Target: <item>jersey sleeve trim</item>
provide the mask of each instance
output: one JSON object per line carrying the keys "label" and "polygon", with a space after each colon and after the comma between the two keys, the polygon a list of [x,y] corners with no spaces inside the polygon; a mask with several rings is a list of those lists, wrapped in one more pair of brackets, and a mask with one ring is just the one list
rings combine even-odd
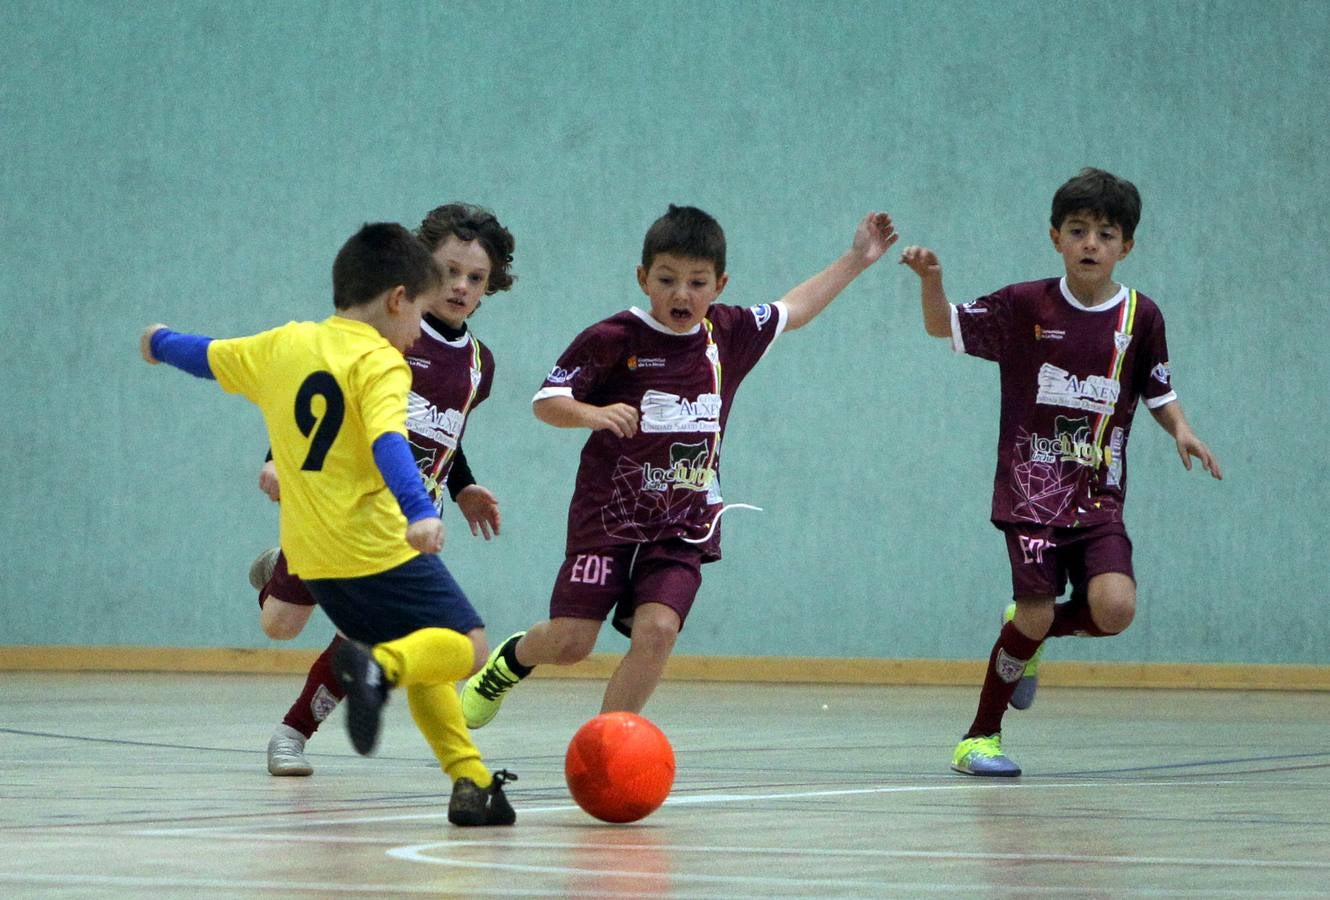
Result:
{"label": "jersey sleeve trim", "polygon": [[534,403],[540,400],[556,397],[573,397],[573,391],[571,387],[560,386],[556,387],[552,386],[546,386],[537,391],[530,402]]}
{"label": "jersey sleeve trim", "polygon": [[949,312],[951,336],[951,346],[953,351],[957,353],[965,353],[966,350],[960,324],[958,308],[955,304],[949,304]]}
{"label": "jersey sleeve trim", "polygon": [[1177,400],[1178,399],[1176,391],[1171,391],[1158,397],[1150,398],[1145,398],[1144,402],[1149,409],[1157,409]]}

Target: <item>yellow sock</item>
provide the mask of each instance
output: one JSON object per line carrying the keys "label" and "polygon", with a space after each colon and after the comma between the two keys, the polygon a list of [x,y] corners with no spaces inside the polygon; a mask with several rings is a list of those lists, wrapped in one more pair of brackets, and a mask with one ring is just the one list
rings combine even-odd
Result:
{"label": "yellow sock", "polygon": [[426,627],[398,639],[378,644],[372,648],[373,656],[393,683],[403,688],[415,685],[450,684],[466,677],[474,664],[475,650],[467,635],[450,629]]}
{"label": "yellow sock", "polygon": [[412,716],[445,771],[453,781],[465,777],[472,779],[478,787],[486,788],[491,784],[492,776],[481,760],[480,753],[472,741],[461,711],[460,700],[452,683],[417,685],[408,687],[406,691]]}

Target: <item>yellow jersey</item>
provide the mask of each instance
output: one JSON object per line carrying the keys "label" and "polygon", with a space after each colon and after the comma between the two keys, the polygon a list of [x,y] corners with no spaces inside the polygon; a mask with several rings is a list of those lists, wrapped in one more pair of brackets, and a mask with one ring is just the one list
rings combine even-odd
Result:
{"label": "yellow jersey", "polygon": [[418,555],[405,539],[406,520],[374,461],[372,445],[384,433],[406,434],[407,397],[412,377],[403,356],[371,325],[335,315],[321,322],[295,322],[249,337],[215,340],[208,345],[208,362],[220,386],[228,392],[241,394],[261,408],[281,488],[280,539],[291,573],[307,579],[363,577],[388,570]]}

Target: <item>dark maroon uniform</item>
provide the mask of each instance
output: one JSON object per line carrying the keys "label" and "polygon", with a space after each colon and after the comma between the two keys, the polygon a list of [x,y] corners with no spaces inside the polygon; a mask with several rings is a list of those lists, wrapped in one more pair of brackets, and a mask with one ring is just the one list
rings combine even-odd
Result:
{"label": "dark maroon uniform", "polygon": [[1112,300],[1089,309],[1077,301],[1060,278],[1011,285],[952,310],[953,349],[999,363],[1001,387],[1000,427],[991,516],[994,523],[1035,523],[1062,528],[1121,523],[1126,487],[1127,442],[1138,399],[1153,409],[1177,399],[1172,387],[1163,316],[1151,299],[1123,286]]}
{"label": "dark maroon uniform", "polygon": [[449,340],[427,322],[422,322],[422,335],[404,354],[412,372],[412,386],[408,396],[407,427],[412,450],[437,510],[442,513],[447,475],[463,436],[469,413],[491,394],[494,371],[494,360],[491,352],[468,331],[455,340]]}
{"label": "dark maroon uniform", "polygon": [[[784,329],[787,313],[782,303],[748,307],[712,305],[705,322],[687,334],[676,334],[636,307],[586,328],[563,353],[534,399],[564,396],[598,406],[625,402],[640,411],[639,431],[623,440],[607,430],[593,430],[584,447],[569,510],[567,548],[569,555],[621,546],[704,536],[722,505],[719,478],[722,433],[738,386]],[[701,548],[703,561],[720,559],[719,522]]]}

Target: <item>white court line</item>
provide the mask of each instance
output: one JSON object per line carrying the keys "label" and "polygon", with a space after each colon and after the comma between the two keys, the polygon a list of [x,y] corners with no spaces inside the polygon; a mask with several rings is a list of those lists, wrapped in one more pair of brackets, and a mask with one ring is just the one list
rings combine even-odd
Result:
{"label": "white court line", "polygon": [[[912,785],[813,790],[775,793],[753,793],[705,794],[668,798],[663,805],[672,807],[726,803],[757,802],[901,793],[945,792],[987,790],[1053,790],[1101,788],[1200,786],[1204,787],[1265,784],[1261,782],[1207,779],[1187,782],[1171,780],[1167,781],[1055,783],[1026,784],[1009,782],[998,784],[987,781],[959,782],[954,784]],[[392,822],[439,820],[446,818],[446,812],[370,816],[354,816],[336,819],[303,819],[296,821],[143,829],[130,832],[136,835],[165,837],[194,835],[203,833],[221,835],[234,831],[253,832],[271,829],[294,829]],[[556,806],[536,807],[517,806],[520,816],[578,810],[573,803],[565,803]]]}

